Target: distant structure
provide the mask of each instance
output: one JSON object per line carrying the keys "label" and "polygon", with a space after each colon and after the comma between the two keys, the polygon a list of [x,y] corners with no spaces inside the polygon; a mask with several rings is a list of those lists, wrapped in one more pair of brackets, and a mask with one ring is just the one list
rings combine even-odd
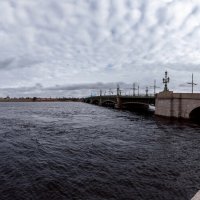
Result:
{"label": "distant structure", "polygon": [[146,96],[148,96],[148,92],[149,90],[147,86],[145,92],[146,92]]}
{"label": "distant structure", "polygon": [[192,86],[192,94],[194,90],[194,86],[198,84],[194,83],[194,79],[193,74],[192,72],[192,82],[186,83],[189,84]]}
{"label": "distant structure", "polygon": [[[134,110],[132,111],[139,110],[148,110],[151,106],[155,105],[155,115],[166,117],[175,118],[180,118],[196,120],[200,121],[200,93],[193,93],[193,85],[197,85],[194,81],[193,73],[192,76],[192,82],[187,84],[192,84],[192,93],[174,93],[173,91],[169,91],[168,86],[170,79],[168,76],[168,72],[166,70],[165,76],[162,80],[164,85],[164,90],[161,92],[156,94],[156,81],[154,81],[154,86],[150,87],[154,89],[154,95],[149,94],[149,87],[146,86],[145,94],[140,95],[140,87],[134,83],[132,88],[127,88],[132,90],[133,94],[129,95],[122,95],[122,91],[118,83],[117,88],[117,93],[116,95],[110,92],[106,95],[102,96],[102,92],[100,92],[100,96],[93,96],[83,99],[84,102],[96,105],[121,109]],[[138,95],[136,95],[136,90],[138,90]]]}
{"label": "distant structure", "polygon": [[166,70],[165,74],[165,78],[163,78],[164,90],[165,91],[169,91],[168,88],[168,84],[170,80],[169,76],[168,78],[168,73]]}
{"label": "distant structure", "polygon": [[190,93],[173,93],[173,91],[169,91],[167,85],[169,82],[169,78],[167,74],[167,72],[165,72],[165,78],[163,78],[163,83],[165,84],[164,89],[164,91],[157,94],[156,97],[155,110],[155,114],[161,116],[175,118],[180,118],[196,120],[200,121],[200,94],[198,93],[193,93],[193,86],[197,84],[193,82],[193,73],[192,76],[192,82],[187,84],[192,84],[192,94]]}
{"label": "distant structure", "polygon": [[133,82],[133,96],[135,96],[136,86],[135,82],[134,84]]}

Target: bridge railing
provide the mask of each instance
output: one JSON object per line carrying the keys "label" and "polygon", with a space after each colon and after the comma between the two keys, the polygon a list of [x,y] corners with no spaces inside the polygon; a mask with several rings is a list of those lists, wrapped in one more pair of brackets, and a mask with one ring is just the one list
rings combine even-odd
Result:
{"label": "bridge railing", "polygon": [[[155,95],[153,94],[147,94],[149,95],[143,94],[139,94],[141,95],[119,95],[121,97],[136,97],[134,98],[139,97],[155,97]],[[102,97],[114,97],[118,96],[115,94],[111,95],[102,95]],[[100,95],[94,95],[86,97],[87,98],[100,97]]]}

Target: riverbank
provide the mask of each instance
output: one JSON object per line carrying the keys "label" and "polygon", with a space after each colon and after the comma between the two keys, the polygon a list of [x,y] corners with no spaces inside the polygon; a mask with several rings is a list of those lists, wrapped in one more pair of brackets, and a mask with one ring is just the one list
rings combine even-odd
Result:
{"label": "riverbank", "polygon": [[31,98],[29,97],[25,98],[21,97],[23,98],[0,98],[0,102],[79,102],[82,100],[78,98],[39,98],[35,97]]}

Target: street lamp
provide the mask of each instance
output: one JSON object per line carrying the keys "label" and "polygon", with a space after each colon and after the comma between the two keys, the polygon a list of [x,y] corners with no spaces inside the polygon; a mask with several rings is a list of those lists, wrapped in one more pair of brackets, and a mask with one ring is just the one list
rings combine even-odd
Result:
{"label": "street lamp", "polygon": [[194,86],[198,84],[194,83],[193,72],[192,74],[192,82],[186,83],[189,84],[192,86],[192,94],[194,90]]}
{"label": "street lamp", "polygon": [[169,76],[168,78],[168,73],[166,70],[165,74],[165,78],[163,78],[164,90],[165,91],[169,91],[167,86],[170,80]]}

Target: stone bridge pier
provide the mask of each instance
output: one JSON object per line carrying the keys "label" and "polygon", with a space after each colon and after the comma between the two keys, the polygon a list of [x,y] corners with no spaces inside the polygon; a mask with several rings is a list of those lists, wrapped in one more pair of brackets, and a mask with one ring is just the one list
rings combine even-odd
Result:
{"label": "stone bridge pier", "polygon": [[156,96],[156,102],[155,106],[156,110],[155,109],[155,114],[160,116],[176,118],[191,119],[197,120],[200,121],[200,94],[196,93],[174,93],[171,91],[166,91],[164,92],[158,93]]}

